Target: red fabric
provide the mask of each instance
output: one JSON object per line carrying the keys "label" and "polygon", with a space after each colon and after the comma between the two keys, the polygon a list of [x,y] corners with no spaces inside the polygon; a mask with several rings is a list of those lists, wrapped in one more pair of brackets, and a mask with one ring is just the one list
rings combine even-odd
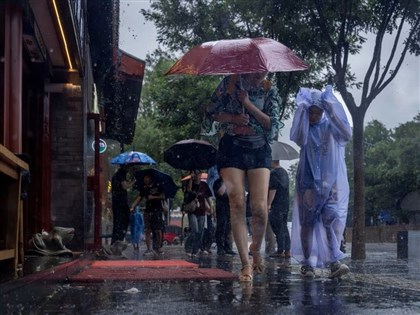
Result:
{"label": "red fabric", "polygon": [[238,277],[232,273],[220,269],[212,268],[183,268],[179,269],[173,268],[133,268],[129,269],[115,268],[92,268],[90,269],[86,269],[75,275],[69,277],[70,282],[92,282],[115,281],[169,281],[210,280],[234,280]]}
{"label": "red fabric", "polygon": [[93,268],[128,268],[126,267],[133,268],[135,267],[140,268],[199,268],[198,264],[191,263],[184,260],[144,260],[140,261],[134,260],[107,260],[105,261],[94,261],[91,266]]}

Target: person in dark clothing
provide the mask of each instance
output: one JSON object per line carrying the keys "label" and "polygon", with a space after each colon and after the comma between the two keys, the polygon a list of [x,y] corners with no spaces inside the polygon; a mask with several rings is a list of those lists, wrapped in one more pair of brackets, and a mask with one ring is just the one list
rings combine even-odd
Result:
{"label": "person in dark clothing", "polygon": [[215,240],[215,225],[213,221],[214,219],[213,208],[211,205],[211,213],[207,213],[206,216],[205,227],[203,232],[201,253],[202,252],[204,255],[206,251],[209,254],[213,253],[211,247]]}
{"label": "person in dark clothing", "polygon": [[281,167],[278,160],[272,160],[272,170],[270,176],[268,202],[269,210],[269,222],[276,237],[277,251],[270,257],[282,257],[289,258],[291,257],[290,250],[291,243],[290,236],[287,225],[289,209],[289,177],[286,170]]}
{"label": "person in dark clothing", "polygon": [[135,181],[128,182],[126,177],[127,177],[128,165],[120,165],[120,166],[116,173],[112,177],[111,181],[112,201],[113,223],[113,228],[111,244],[115,243],[117,240],[122,241],[124,240],[128,227],[129,223],[130,214],[128,202],[127,190],[131,188]]}
{"label": "person in dark clothing", "polygon": [[213,189],[216,200],[216,230],[215,235],[217,247],[217,255],[223,255],[227,254],[230,255],[235,255],[236,253],[232,251],[231,230],[230,213],[229,202],[228,197],[226,192],[226,188],[221,177],[219,177],[213,184]]}
{"label": "person in dark clothing", "polygon": [[163,215],[162,200],[165,200],[165,196],[163,188],[159,183],[156,183],[152,175],[148,174],[144,176],[144,186],[140,188],[139,195],[132,204],[130,211],[134,211],[135,207],[140,203],[143,198],[146,199],[146,207],[144,212],[145,236],[147,249],[143,255],[153,254],[152,247],[152,232],[154,237],[153,249],[159,254],[163,254],[162,245]]}
{"label": "person in dark clothing", "polygon": [[191,228],[192,244],[191,252],[187,252],[188,257],[197,256],[199,249],[201,254],[209,254],[203,247],[203,236],[206,216],[211,210],[211,203],[209,199],[213,195],[209,187],[205,181],[201,181],[201,170],[195,170],[190,173],[191,177],[185,187],[184,196],[184,205],[197,198],[199,205],[193,212],[188,212],[189,227]]}

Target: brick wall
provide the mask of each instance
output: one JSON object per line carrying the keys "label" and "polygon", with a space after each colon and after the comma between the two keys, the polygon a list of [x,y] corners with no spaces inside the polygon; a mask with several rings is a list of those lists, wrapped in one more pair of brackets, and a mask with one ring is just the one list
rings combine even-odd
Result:
{"label": "brick wall", "polygon": [[80,91],[58,94],[52,94],[51,101],[51,157],[52,161],[51,178],[52,193],[51,200],[51,207],[52,225],[56,226],[71,227],[75,228],[75,236],[68,248],[75,249],[83,249],[84,231],[84,214],[86,195],[85,182],[84,145],[85,140],[84,135],[84,115],[82,93]]}

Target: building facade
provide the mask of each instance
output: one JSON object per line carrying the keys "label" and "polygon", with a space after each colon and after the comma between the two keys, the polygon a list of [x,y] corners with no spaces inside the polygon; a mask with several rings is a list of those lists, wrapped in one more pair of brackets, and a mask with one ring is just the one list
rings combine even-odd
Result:
{"label": "building facade", "polygon": [[0,48],[0,117],[2,124],[0,131],[0,144],[28,163],[30,171],[30,182],[27,189],[27,196],[23,203],[23,240],[25,244],[33,235],[44,230],[48,231],[54,226],[75,227],[75,236],[69,248],[81,250],[101,245],[101,225],[108,199],[106,183],[109,179],[109,151],[103,150],[101,143],[110,143],[119,147],[132,142],[144,71],[144,62],[118,49],[119,6],[118,1],[54,0],[9,0],[0,3]]}

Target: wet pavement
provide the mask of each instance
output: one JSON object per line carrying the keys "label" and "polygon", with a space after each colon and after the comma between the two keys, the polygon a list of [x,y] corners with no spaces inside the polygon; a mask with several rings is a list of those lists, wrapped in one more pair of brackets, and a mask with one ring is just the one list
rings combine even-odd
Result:
{"label": "wet pavement", "polygon": [[[264,274],[255,276],[252,286],[240,284],[236,281],[159,281],[149,282],[127,281],[111,281],[100,283],[71,283],[67,281],[67,275],[83,267],[87,260],[94,257],[93,253],[85,253],[78,259],[38,257],[29,258],[25,266],[25,276],[19,279],[0,283],[0,314],[178,314],[350,314],[420,314],[420,260],[397,259],[397,245],[393,243],[382,243],[378,244],[366,244],[366,261],[352,261],[349,257],[342,261],[350,266],[351,273],[338,280],[328,280],[328,270],[316,269],[316,277],[312,280],[303,280],[299,273],[299,266],[296,261],[279,258],[265,258],[266,270]],[[235,273],[240,271],[240,262],[238,256],[226,256],[218,257],[215,253],[191,259],[187,258],[181,246],[165,246],[165,255],[146,259],[183,259],[197,263],[202,267],[211,268],[218,268]],[[123,254],[130,259],[145,259],[142,254],[136,254],[130,246]],[[351,249],[351,244],[347,244],[348,253]]]}

